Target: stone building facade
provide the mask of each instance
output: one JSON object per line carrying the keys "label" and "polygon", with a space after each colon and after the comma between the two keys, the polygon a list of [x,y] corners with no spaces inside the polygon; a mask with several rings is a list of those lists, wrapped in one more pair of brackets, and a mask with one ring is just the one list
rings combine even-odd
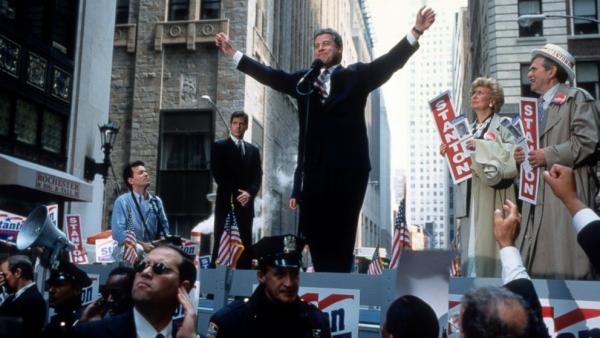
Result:
{"label": "stone building facade", "polygon": [[[213,208],[205,195],[216,190],[209,172],[210,146],[214,140],[225,137],[230,114],[237,110],[244,110],[251,117],[245,139],[260,148],[264,175],[254,226],[256,237],[296,232],[297,214],[287,207],[296,159],[298,131],[296,105],[291,98],[266,87],[235,69],[234,61],[220,53],[214,45],[213,38],[218,31],[227,32],[235,48],[268,65],[288,71],[306,68],[313,60],[312,35],[317,28],[328,26],[337,29],[344,38],[344,64],[371,59],[369,36],[364,23],[360,3],[356,0],[333,1],[219,0],[132,0],[118,1],[110,110],[110,118],[122,127],[112,159],[117,177],[115,181],[124,189],[120,173],[127,162],[138,159],[144,161],[152,177],[152,190],[163,198],[173,232],[188,238],[192,227],[210,216]],[[116,189],[107,189],[105,196],[104,225],[109,226],[113,202],[117,195]]]}

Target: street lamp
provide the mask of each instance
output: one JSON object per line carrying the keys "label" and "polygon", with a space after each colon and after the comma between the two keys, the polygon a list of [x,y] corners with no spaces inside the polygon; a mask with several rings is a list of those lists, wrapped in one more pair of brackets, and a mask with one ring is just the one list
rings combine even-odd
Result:
{"label": "street lamp", "polygon": [[84,178],[87,180],[92,180],[96,174],[101,174],[105,185],[108,174],[108,169],[111,165],[110,154],[113,148],[119,129],[118,127],[109,120],[108,123],[98,127],[101,135],[101,139],[102,149],[104,153],[104,157],[103,162],[96,162],[86,155],[84,167]]}
{"label": "street lamp", "polygon": [[563,15],[547,14],[544,13],[540,14],[528,14],[519,16],[517,20],[519,25],[522,27],[527,27],[531,26],[535,22],[542,21],[548,18],[559,18],[574,19],[585,20],[596,23],[600,23],[600,20],[594,19],[592,18],[579,16]]}
{"label": "street lamp", "polygon": [[214,109],[221,119],[226,128],[226,129],[228,133],[231,133],[229,126],[229,124],[227,123],[220,110],[215,103],[214,103],[209,95],[202,95],[201,98],[202,99],[208,102]]}

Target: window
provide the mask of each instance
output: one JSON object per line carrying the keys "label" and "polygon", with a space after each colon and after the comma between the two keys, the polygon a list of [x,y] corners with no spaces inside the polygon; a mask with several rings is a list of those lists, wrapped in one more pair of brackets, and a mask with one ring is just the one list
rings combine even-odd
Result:
{"label": "window", "polygon": [[527,75],[529,70],[530,65],[528,64],[521,64],[521,96],[526,97],[538,97],[537,93],[532,92],[530,88],[530,82]]}
{"label": "window", "polygon": [[220,13],[221,1],[219,0],[202,0],[201,7],[201,19],[216,19],[220,18]]}
{"label": "window", "polygon": [[116,24],[124,24],[128,23],[129,19],[129,0],[117,0],[116,9]]}
{"label": "window", "polygon": [[175,234],[182,235],[188,233],[194,225],[208,217],[211,212],[210,204],[206,198],[206,194],[210,192],[212,187],[211,178],[209,170],[210,156],[210,147],[213,139],[212,120],[212,111],[165,111],[161,113],[159,161],[157,184],[158,195],[163,199],[171,228]]}
{"label": "window", "polygon": [[[518,0],[518,16],[529,14],[538,14],[542,13],[541,6],[541,0]],[[519,26],[519,37],[530,37],[543,36],[543,25],[541,21],[536,21],[531,26],[525,27]]]}
{"label": "window", "polygon": [[[592,19],[598,19],[598,0],[573,0],[573,15],[577,16],[586,17]],[[589,34],[599,34],[599,24],[591,21],[579,19],[574,19],[574,35]]]}
{"label": "window", "polygon": [[174,21],[189,20],[189,0],[169,0],[168,9],[168,21]]}
{"label": "window", "polygon": [[576,65],[577,69],[576,76],[577,86],[586,90],[597,100],[600,100],[600,61],[595,62],[578,62]]}
{"label": "window", "polygon": [[0,16],[11,20],[15,19],[16,15],[16,1],[18,0],[0,0]]}

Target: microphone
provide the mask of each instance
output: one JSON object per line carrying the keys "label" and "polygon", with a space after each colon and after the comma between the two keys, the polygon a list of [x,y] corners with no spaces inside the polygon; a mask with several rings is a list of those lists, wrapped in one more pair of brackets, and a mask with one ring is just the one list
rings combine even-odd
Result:
{"label": "microphone", "polygon": [[298,82],[296,86],[298,87],[299,86],[307,80],[314,77],[315,76],[320,72],[320,70],[324,65],[323,61],[317,58],[313,62],[310,69],[308,70]]}

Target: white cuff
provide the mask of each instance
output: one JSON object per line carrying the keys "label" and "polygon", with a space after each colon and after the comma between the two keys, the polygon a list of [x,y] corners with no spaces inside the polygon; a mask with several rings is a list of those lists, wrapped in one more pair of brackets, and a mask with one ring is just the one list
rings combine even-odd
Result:
{"label": "white cuff", "polygon": [[406,36],[406,37],[408,41],[411,46],[415,46],[417,43],[417,39],[413,33],[411,29],[407,35]]}
{"label": "white cuff", "polygon": [[232,57],[236,66],[236,68],[244,55],[242,52],[238,51],[232,56],[234,57]]}
{"label": "white cuff", "polygon": [[530,279],[530,278],[523,264],[521,255],[519,251],[516,247],[512,246],[508,246],[500,250],[500,258],[502,265],[502,276],[503,284],[506,284],[514,280],[523,278]]}
{"label": "white cuff", "polygon": [[596,220],[599,220],[600,218],[593,210],[589,208],[584,208],[586,209],[582,209],[575,214],[573,218],[573,224],[577,233],[577,234],[586,226],[590,223]]}

